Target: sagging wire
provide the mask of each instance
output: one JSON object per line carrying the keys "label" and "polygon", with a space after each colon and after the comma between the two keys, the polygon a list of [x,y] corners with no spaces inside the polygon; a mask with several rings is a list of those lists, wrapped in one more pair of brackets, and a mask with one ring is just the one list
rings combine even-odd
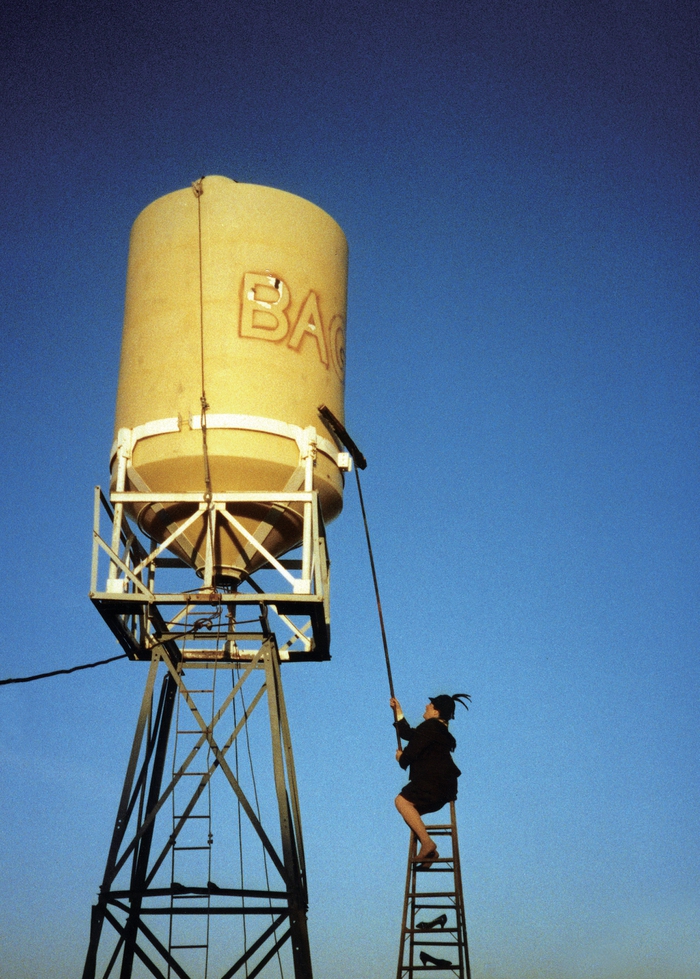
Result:
{"label": "sagging wire", "polygon": [[79,665],[71,668],[57,670],[30,676],[17,678],[8,678],[0,680],[0,685],[24,683],[60,675],[70,674],[81,670],[88,669],[104,665],[127,657],[127,653],[92,663]]}

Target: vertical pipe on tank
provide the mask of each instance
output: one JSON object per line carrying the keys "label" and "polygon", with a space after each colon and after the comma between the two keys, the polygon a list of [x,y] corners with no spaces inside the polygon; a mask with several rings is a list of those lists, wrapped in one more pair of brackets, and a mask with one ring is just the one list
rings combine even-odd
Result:
{"label": "vertical pipe on tank", "polygon": [[[131,441],[131,434],[128,429],[121,429],[118,434],[118,441],[117,454],[118,464],[116,482],[116,492],[123,492],[125,488],[128,458],[130,453]],[[119,554],[119,549],[123,512],[123,503],[116,503],[114,509],[113,531],[111,544],[112,550],[115,554]],[[114,561],[110,561],[109,579],[116,579],[118,575],[118,567]]]}
{"label": "vertical pipe on tank", "polygon": [[[211,588],[213,583],[214,553],[215,526],[217,514],[216,509],[209,498],[205,515],[206,545],[203,581],[205,587]],[[212,497],[209,489],[204,497]]]}
{"label": "vertical pipe on tank", "polygon": [[[312,502],[304,502],[303,542],[302,551],[302,579],[305,583],[306,590],[310,593],[311,565],[312,523]],[[313,474],[317,448],[316,441],[316,430],[310,426],[306,431],[305,480],[304,487],[305,493],[313,492]]]}

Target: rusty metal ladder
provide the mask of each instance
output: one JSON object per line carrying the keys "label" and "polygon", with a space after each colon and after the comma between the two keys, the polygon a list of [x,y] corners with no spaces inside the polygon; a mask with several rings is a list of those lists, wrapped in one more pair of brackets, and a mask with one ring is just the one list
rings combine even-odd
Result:
{"label": "rusty metal ladder", "polygon": [[[199,763],[184,773],[181,785],[176,786],[172,794],[173,841],[171,852],[170,906],[172,910],[183,901],[200,908],[202,914],[170,915],[168,931],[168,958],[177,960],[186,973],[207,979],[209,967],[210,916],[206,913],[211,904],[211,896],[208,883],[211,879],[213,835],[212,831],[211,783],[209,783],[193,811],[188,814],[176,840],[175,833],[194,791],[188,783],[193,779],[201,779],[210,763],[209,753],[202,751],[199,757]],[[172,760],[173,775],[202,733],[189,710],[184,709],[182,698],[178,696],[175,720],[175,737]],[[211,725],[215,709],[216,669],[200,671],[206,685],[187,688],[190,698],[204,720]],[[169,960],[167,968],[167,979],[175,974]],[[197,897],[192,892],[192,884],[199,884]]]}
{"label": "rusty metal ladder", "polygon": [[450,802],[450,823],[425,825],[429,834],[436,842],[441,857],[422,867],[416,859],[418,844],[415,834],[411,832],[409,847],[405,894],[397,973],[397,979],[412,979],[432,972],[442,976],[454,976],[460,979],[471,979],[455,809],[455,802]]}

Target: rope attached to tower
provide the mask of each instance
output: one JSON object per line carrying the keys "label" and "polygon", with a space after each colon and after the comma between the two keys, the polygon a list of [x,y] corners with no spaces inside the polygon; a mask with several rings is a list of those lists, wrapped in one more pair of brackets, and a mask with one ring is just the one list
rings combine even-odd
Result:
{"label": "rope attached to tower", "polygon": [[203,286],[202,235],[201,198],[204,191],[203,184],[204,176],[191,185],[197,201],[198,225],[199,306],[200,320],[200,354],[201,376],[201,394],[200,398],[201,412],[201,424],[205,488],[205,501],[210,504],[212,497],[212,486],[208,453],[206,413],[210,406],[207,401],[205,387],[204,348],[204,321]]}

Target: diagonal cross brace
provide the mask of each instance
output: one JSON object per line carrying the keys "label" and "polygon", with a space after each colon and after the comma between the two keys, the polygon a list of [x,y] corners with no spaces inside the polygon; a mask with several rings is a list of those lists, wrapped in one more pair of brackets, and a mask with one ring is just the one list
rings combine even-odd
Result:
{"label": "diagonal cross brace", "polygon": [[[210,726],[205,723],[194,703],[177,670],[168,657],[164,657],[160,651],[154,654],[154,662],[162,658],[203,733],[152,809],[148,812],[131,841],[118,860],[114,859],[113,870],[104,883],[111,885],[171,794],[205,742],[209,744],[215,759],[200,781],[189,805],[148,875],[146,883],[150,883],[173,845],[182,826],[217,767],[221,767],[257,834],[285,883],[287,878],[283,864],[226,761],[225,756],[260,700],[267,686],[263,684],[222,749],[220,749],[213,736],[213,729],[222,717],[246,680],[260,661],[263,653],[262,648],[257,656],[251,661],[215,715]],[[129,807],[131,811],[145,774],[146,759]]]}

